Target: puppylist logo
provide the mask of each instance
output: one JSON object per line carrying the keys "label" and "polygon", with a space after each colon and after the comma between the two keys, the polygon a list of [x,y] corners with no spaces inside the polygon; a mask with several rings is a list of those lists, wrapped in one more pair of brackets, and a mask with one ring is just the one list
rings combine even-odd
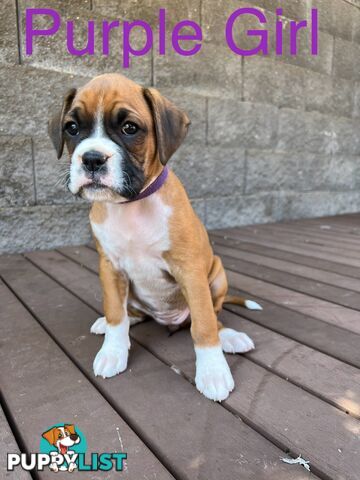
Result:
{"label": "puppylist logo", "polygon": [[42,471],[47,468],[54,472],[93,471],[106,471],[115,470],[121,472],[124,468],[124,462],[127,458],[127,453],[91,453],[90,457],[90,461],[87,462],[85,456],[87,449],[87,443],[84,435],[79,428],[72,424],[61,423],[53,426],[46,430],[42,435],[39,448],[40,453],[31,453],[28,455],[24,453],[8,453],[7,458],[7,470],[10,471],[20,468],[27,471]]}

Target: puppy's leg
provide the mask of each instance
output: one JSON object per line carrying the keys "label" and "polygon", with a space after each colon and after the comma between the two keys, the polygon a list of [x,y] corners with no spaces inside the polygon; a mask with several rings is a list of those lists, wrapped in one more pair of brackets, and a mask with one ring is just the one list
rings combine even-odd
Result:
{"label": "puppy's leg", "polygon": [[113,376],[125,370],[127,366],[128,355],[128,351],[130,347],[129,332],[129,321],[127,313],[128,280],[125,274],[114,269],[110,261],[106,258],[104,254],[100,252],[100,276],[103,292],[105,317],[98,319],[92,327],[92,331],[99,330],[95,333],[101,333],[102,329],[105,334],[103,345],[95,358],[93,366],[94,373],[105,378]]}
{"label": "puppy's leg", "polygon": [[[225,271],[222,264],[221,260],[218,256],[214,256],[212,268],[209,277],[209,281],[214,308],[216,314],[220,311],[227,296],[228,285]],[[218,327],[220,340],[223,351],[227,353],[245,353],[255,348],[254,343],[248,335],[230,328],[225,328],[218,320]]]}
{"label": "puppy's leg", "polygon": [[213,306],[206,270],[204,268],[202,273],[195,271],[191,268],[184,272],[183,269],[177,280],[181,287],[190,309],[191,321],[191,334],[194,342],[196,357],[196,372],[195,381],[197,389],[208,398],[217,401],[221,401],[227,398],[229,394],[234,388],[234,382],[228,365],[223,353],[218,333],[217,318]]}

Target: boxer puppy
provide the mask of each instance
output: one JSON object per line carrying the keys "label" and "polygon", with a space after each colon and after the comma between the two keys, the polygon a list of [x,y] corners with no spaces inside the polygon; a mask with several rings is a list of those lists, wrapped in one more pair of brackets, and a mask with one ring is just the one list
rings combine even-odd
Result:
{"label": "boxer puppy", "polygon": [[220,258],[213,253],[206,230],[193,210],[183,186],[174,173],[165,165],[185,138],[190,122],[186,114],[152,88],[144,88],[118,74],[100,75],[78,90],[70,90],[64,98],[62,109],[49,123],[49,133],[60,159],[65,143],[70,157],[69,191],[92,202],[90,221],[100,259],[100,280],[102,284],[105,316],[98,319],[92,327],[91,332],[105,335],[103,344],[94,361],[94,373],[103,377],[111,377],[126,370],[130,345],[129,327],[148,316],[165,325],[180,325],[191,319],[191,334],[194,342],[196,358],[196,386],[207,398],[217,401],[225,400],[234,387],[234,381],[223,352],[243,353],[255,348],[252,340],[245,334],[223,326],[216,318],[225,301],[243,305],[253,309],[261,309],[257,303],[235,297],[227,297],[227,280]]}

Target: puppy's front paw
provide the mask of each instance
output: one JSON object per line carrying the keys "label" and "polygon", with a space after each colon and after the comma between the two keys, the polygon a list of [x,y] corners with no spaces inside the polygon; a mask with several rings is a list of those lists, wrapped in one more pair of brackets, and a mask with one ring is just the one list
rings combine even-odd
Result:
{"label": "puppy's front paw", "polygon": [[248,335],[242,332],[239,332],[233,329],[229,328],[222,328],[219,332],[220,341],[221,341],[222,350],[227,353],[244,353],[249,351],[255,348],[254,343]]}
{"label": "puppy's front paw", "polygon": [[107,322],[105,317],[99,317],[93,324],[90,329],[90,332],[94,334],[105,334]]}
{"label": "puppy's front paw", "polygon": [[234,381],[229,367],[222,351],[221,346],[216,346],[214,347],[195,347],[196,357],[196,374],[195,381],[197,389],[208,398],[215,401],[221,401],[226,399],[234,388]]}
{"label": "puppy's front paw", "polygon": [[103,346],[97,354],[94,361],[93,366],[95,376],[101,376],[104,378],[108,378],[120,373],[126,370],[127,366],[128,356],[128,349],[120,348],[111,348],[107,346]]}
{"label": "puppy's front paw", "polygon": [[57,463],[53,463],[49,465],[50,470],[54,472],[58,472],[59,471],[59,467],[58,467]]}
{"label": "puppy's front paw", "polygon": [[68,472],[73,472],[77,467],[78,466],[74,463],[70,463],[68,468]]}

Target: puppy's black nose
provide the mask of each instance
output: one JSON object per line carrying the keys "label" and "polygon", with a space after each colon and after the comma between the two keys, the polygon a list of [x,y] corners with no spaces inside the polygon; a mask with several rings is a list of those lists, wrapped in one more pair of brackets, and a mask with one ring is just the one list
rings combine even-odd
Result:
{"label": "puppy's black nose", "polygon": [[89,172],[93,173],[97,171],[103,166],[106,161],[108,157],[103,153],[95,150],[91,150],[89,151],[84,153],[82,157],[82,161],[85,167]]}
{"label": "puppy's black nose", "polygon": [[71,433],[70,438],[72,441],[76,441],[78,439],[78,435],[76,434],[72,434]]}

